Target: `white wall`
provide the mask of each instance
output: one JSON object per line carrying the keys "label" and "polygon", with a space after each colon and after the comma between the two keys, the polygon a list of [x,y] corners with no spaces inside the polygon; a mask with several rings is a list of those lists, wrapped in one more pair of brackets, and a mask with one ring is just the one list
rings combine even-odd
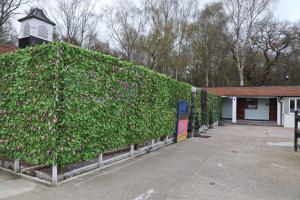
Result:
{"label": "white wall", "polygon": [[269,120],[269,99],[266,99],[258,98],[258,105],[257,109],[245,109],[245,119],[252,120]]}
{"label": "white wall", "polygon": [[[287,128],[294,128],[295,126],[295,114],[293,113],[289,113],[289,101],[290,97],[285,97],[283,100],[284,104],[283,109],[284,116],[283,114],[283,126]],[[300,128],[300,123],[298,125]],[[296,97],[292,97],[290,98],[294,98]]]}
{"label": "white wall", "polygon": [[[256,110],[250,110],[246,109],[245,112],[245,118],[247,119],[262,120],[269,120],[269,99],[265,98],[266,99],[260,98],[258,100],[258,109]],[[287,128],[294,128],[294,122],[295,124],[294,118],[294,114],[289,114],[289,97],[285,97],[287,98],[283,98],[282,109],[282,113],[284,113],[282,116],[282,125]],[[222,107],[222,118],[232,119],[233,101],[231,98],[223,98]],[[280,119],[280,104],[278,103],[277,111],[278,117]],[[278,119],[278,123],[281,121]],[[300,128],[300,124],[299,122],[299,126]]]}
{"label": "white wall", "polygon": [[[28,37],[29,36],[24,36],[24,27],[26,23],[29,23],[30,25],[30,35],[38,38],[52,42],[53,38],[53,36],[54,26],[50,24],[40,20],[33,18],[32,18],[21,22],[21,27],[20,38]],[[44,25],[47,28],[48,32],[48,39],[46,39],[42,37],[38,36],[38,29],[40,25]]]}
{"label": "white wall", "polygon": [[282,125],[281,122],[282,118],[281,120],[282,117],[281,108],[282,105],[278,98],[277,99],[277,125],[280,125],[278,126]]}
{"label": "white wall", "polygon": [[237,123],[237,97],[232,97],[232,121],[233,123]]}
{"label": "white wall", "polygon": [[222,118],[228,119],[232,119],[232,99],[228,98],[223,98],[222,105]]}
{"label": "white wall", "polygon": [[295,115],[293,114],[284,114],[284,127],[289,128],[294,128],[295,126]]}

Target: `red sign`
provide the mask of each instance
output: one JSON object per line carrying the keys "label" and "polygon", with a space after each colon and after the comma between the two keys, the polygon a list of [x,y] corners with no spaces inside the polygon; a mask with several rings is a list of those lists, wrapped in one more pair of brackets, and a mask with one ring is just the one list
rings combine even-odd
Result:
{"label": "red sign", "polygon": [[188,133],[188,119],[179,119],[178,122],[177,137],[177,142],[180,142],[186,139],[187,139]]}

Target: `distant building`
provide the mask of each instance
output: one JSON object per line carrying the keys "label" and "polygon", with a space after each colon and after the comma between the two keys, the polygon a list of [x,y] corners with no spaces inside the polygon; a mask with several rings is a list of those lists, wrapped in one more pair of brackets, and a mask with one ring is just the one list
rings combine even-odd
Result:
{"label": "distant building", "polygon": [[21,48],[25,48],[28,46],[33,46],[45,43],[52,42],[53,40],[53,35],[56,24],[49,19],[44,13],[42,9],[36,8],[31,8],[31,9],[28,15],[18,20],[21,24],[21,28],[19,40],[19,47]]}
{"label": "distant building", "polygon": [[[44,13],[42,9],[36,8],[31,8],[31,9],[28,15],[18,20],[21,24],[21,29],[19,39],[19,48],[25,48],[29,46],[35,46],[41,44],[47,43],[53,41],[53,35],[56,24],[47,17]],[[12,52],[18,49],[17,46],[0,44],[0,54]]]}
{"label": "distant building", "polygon": [[264,121],[270,124],[276,124],[280,126],[289,127],[294,127],[295,123],[295,112],[296,110],[300,111],[300,86],[261,86],[257,87],[216,87],[206,88],[207,91],[221,96],[223,97],[222,108],[222,118],[225,120],[229,120],[235,123],[245,123],[247,120],[250,124],[252,121]]}

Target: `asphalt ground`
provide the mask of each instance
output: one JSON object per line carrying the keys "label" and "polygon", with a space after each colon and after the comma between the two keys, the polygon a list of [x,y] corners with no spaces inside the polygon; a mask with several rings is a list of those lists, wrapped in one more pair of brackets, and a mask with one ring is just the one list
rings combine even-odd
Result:
{"label": "asphalt ground", "polygon": [[300,200],[300,152],[296,153],[292,149],[293,135],[293,130],[279,127],[236,125],[218,126],[208,131],[209,138],[192,138],[180,143],[171,145],[145,155],[135,158],[101,171],[90,174],[54,188],[27,180],[0,170],[0,199],[6,199],[33,200],[37,199],[70,200],[82,199],[87,200],[91,199],[100,200],[204,200],[224,199],[229,200],[235,199],[242,200]]}

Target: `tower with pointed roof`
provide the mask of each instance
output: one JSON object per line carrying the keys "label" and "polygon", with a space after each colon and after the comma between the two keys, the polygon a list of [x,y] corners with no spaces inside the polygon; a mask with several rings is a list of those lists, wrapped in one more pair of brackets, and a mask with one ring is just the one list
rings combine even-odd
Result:
{"label": "tower with pointed roof", "polygon": [[31,8],[31,9],[28,15],[18,20],[21,24],[21,30],[19,40],[19,47],[21,48],[25,48],[28,46],[33,46],[45,43],[52,42],[53,40],[53,34],[55,26],[55,23],[48,18],[44,13],[42,9],[36,8]]}

